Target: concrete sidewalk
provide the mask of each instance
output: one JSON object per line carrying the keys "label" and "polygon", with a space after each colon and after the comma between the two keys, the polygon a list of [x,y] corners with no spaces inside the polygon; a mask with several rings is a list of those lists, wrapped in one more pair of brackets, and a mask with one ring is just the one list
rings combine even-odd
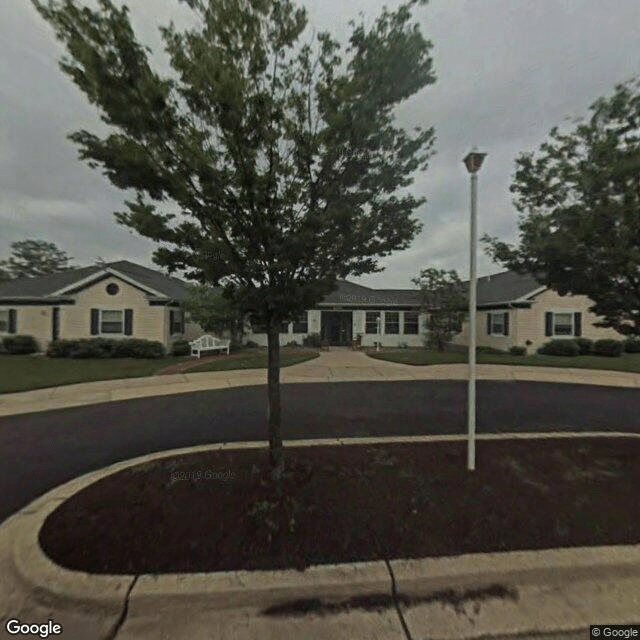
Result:
{"label": "concrete sidewalk", "polygon": [[[44,411],[99,403],[243,386],[267,385],[266,369],[237,370],[176,374],[91,382],[0,395],[0,416]],[[320,352],[319,358],[281,369],[281,383],[345,382],[351,381],[452,380],[467,380],[467,364],[451,364],[418,366],[395,363],[371,358],[363,353],[346,348]],[[554,382],[640,388],[640,373],[599,370],[495,365],[477,365],[478,379]]]}

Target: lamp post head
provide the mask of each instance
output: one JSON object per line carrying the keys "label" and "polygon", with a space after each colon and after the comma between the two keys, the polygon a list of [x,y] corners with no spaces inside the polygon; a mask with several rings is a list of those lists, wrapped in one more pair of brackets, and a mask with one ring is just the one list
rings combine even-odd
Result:
{"label": "lamp post head", "polygon": [[474,174],[478,172],[482,165],[483,161],[487,154],[479,152],[475,146],[466,156],[463,161],[469,173]]}

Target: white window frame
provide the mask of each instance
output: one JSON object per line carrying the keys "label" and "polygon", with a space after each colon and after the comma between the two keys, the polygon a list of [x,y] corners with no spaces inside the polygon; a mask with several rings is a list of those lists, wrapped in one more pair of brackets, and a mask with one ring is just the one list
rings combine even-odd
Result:
{"label": "white window frame", "polygon": [[[382,315],[380,311],[365,311],[365,335],[378,335],[378,324],[377,319],[381,319]],[[367,322],[367,313],[376,314],[376,320]],[[371,325],[375,324],[376,328],[375,332],[369,332],[367,329],[367,324]],[[379,328],[382,329],[382,327]]]}
{"label": "white window frame", "polygon": [[6,314],[6,321],[5,319],[6,328],[2,329],[0,325],[0,333],[9,333],[9,320],[10,310],[8,309],[0,309],[0,315],[2,314]]}
{"label": "white window frame", "polygon": [[[402,314],[402,335],[419,335],[420,331],[420,313],[416,311],[417,312],[409,311],[403,311]],[[415,326],[417,331],[408,333],[405,331],[406,321],[406,314],[415,314],[416,320]]]}
{"label": "white window frame", "polygon": [[[111,309],[113,308],[105,309],[99,309],[98,335],[111,336],[121,336],[125,335],[125,309]],[[103,312],[117,312],[121,313],[121,332],[103,332]]]}
{"label": "white window frame", "polygon": [[[400,335],[401,333],[400,328],[401,330],[401,313],[398,311],[384,311],[384,324],[383,333],[386,335]],[[397,331],[395,332],[387,332],[387,325],[388,321],[387,318],[387,314],[397,314]]]}
{"label": "white window frame", "polygon": [[[291,326],[291,332],[295,334],[309,334],[309,320],[308,311],[304,311]],[[296,325],[306,325],[306,331],[296,331]]]}
{"label": "white window frame", "polygon": [[[552,314],[552,332],[550,337],[555,338],[564,338],[569,339],[575,337],[575,313],[578,313],[578,310],[549,310]],[[558,334],[556,332],[556,315],[560,314],[570,315],[571,321],[571,334],[566,334],[562,333]]]}
{"label": "white window frame", "polygon": [[[490,336],[501,337],[505,337],[504,332],[504,317],[505,311],[499,311],[497,312],[489,312],[491,319],[490,323],[491,329]],[[494,332],[494,323],[493,318],[494,314],[501,317],[501,324],[502,328],[500,332]]]}

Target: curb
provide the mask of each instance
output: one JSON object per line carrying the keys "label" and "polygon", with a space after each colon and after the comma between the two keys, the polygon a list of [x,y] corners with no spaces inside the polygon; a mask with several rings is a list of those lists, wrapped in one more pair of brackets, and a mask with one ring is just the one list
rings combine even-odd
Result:
{"label": "curb", "polygon": [[[240,369],[227,371],[192,373],[181,373],[90,382],[4,394],[0,394],[0,417],[153,397],[159,397],[248,386],[261,386],[266,384],[266,369]],[[370,364],[366,366],[329,367],[325,365],[306,364],[319,360],[315,358],[283,369],[280,382],[284,384],[360,382],[391,382],[439,380],[466,381],[466,364],[409,365],[384,361],[382,365]],[[478,365],[477,380],[592,385],[636,389],[640,388],[640,374],[633,372],[552,367],[539,367],[492,364]],[[315,369],[321,366],[326,369],[338,369],[336,374],[319,374]],[[375,375],[352,371],[361,368],[373,369]],[[366,356],[367,361],[377,360]],[[103,388],[106,382],[112,386]],[[312,370],[305,373],[305,367]]]}
{"label": "curb", "polygon": [[[45,519],[60,503],[101,478],[130,467],[154,460],[196,452],[267,447],[263,441],[195,446],[154,453],[114,464],[70,481],[41,496],[6,521],[0,529],[13,528],[11,560],[17,574],[38,601],[66,611],[76,608],[89,612],[114,615],[121,611],[126,599],[137,615],[153,615],[161,608],[181,606],[188,602],[201,604],[208,609],[222,609],[245,606],[264,607],[307,598],[335,600],[361,595],[392,592],[390,574],[384,561],[314,566],[305,570],[245,571],[186,574],[144,575],[97,575],[65,569],[49,559],[39,545],[38,536]],[[426,595],[440,590],[487,587],[498,582],[553,585],[561,582],[640,576],[640,545],[581,547],[546,550],[472,554],[450,557],[390,561],[398,590],[408,595]],[[382,443],[458,441],[466,439],[465,435],[440,436],[389,437],[285,441],[286,446],[364,445]],[[640,434],[590,432],[586,433],[513,434],[478,434],[478,440],[573,438],[640,438]]]}

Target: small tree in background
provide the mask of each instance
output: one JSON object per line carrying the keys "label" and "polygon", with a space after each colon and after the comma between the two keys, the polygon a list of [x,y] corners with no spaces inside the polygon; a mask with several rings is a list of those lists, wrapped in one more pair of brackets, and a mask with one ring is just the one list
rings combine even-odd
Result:
{"label": "small tree in background", "polygon": [[137,42],[126,7],[119,8],[110,0],[98,0],[99,10],[79,6],[74,0],[32,1],[69,52],[60,65],[98,110],[112,132],[104,138],[83,130],[70,135],[91,167],[100,167],[115,186],[138,192],[126,211],[116,214],[119,222],[164,245],[153,254],[155,263],[204,284],[223,287],[225,295],[241,313],[268,327],[268,428],[271,462],[280,471],[283,465],[279,371],[279,329],[282,322],[293,320],[337,288],[337,279],[381,271],[376,259],[408,247],[422,226],[411,214],[426,200],[407,193],[415,171],[427,168],[434,136],[432,128],[409,133],[395,125],[395,107],[434,81],[430,44],[411,20],[413,7],[426,4],[426,0],[409,0],[392,11],[384,9],[370,27],[353,22],[345,59],[340,55],[341,45],[326,32],[320,32],[307,43],[299,44],[307,25],[307,13],[289,0],[185,0],[200,24],[180,34],[173,25],[160,29],[174,74],[165,77],[151,68],[147,48]]}
{"label": "small tree in background", "polygon": [[411,280],[421,289],[422,310],[429,314],[428,328],[425,334],[425,344],[430,348],[436,348],[440,351],[444,351],[446,343],[452,339],[453,335],[460,332],[462,324],[468,315],[465,306],[467,302],[467,290],[455,270],[440,270],[433,268],[422,270],[418,278]]}
{"label": "small tree in background", "polygon": [[189,294],[183,303],[183,307],[193,321],[199,324],[204,331],[222,334],[226,330],[230,331],[232,344],[237,345],[241,344],[244,326],[244,320],[231,301],[224,297],[221,292],[205,284],[189,285]]}
{"label": "small tree in background", "polygon": [[636,80],[617,86],[611,96],[597,100],[590,108],[591,116],[588,120],[578,120],[575,129],[563,134],[555,127],[536,153],[523,153],[516,159],[516,170],[511,190],[515,195],[514,203],[519,213],[520,244],[515,248],[486,234],[482,239],[487,245],[487,253],[497,262],[515,271],[532,273],[544,285],[554,289],[560,294],[583,294],[596,303],[589,310],[603,318],[596,326],[615,328],[619,333],[640,335],[640,81]]}
{"label": "small tree in background", "polygon": [[0,279],[6,280],[16,278],[41,276],[66,271],[76,267],[69,265],[70,257],[53,243],[41,240],[28,239],[21,241],[17,241],[10,244],[12,254],[8,260],[0,261]]}

